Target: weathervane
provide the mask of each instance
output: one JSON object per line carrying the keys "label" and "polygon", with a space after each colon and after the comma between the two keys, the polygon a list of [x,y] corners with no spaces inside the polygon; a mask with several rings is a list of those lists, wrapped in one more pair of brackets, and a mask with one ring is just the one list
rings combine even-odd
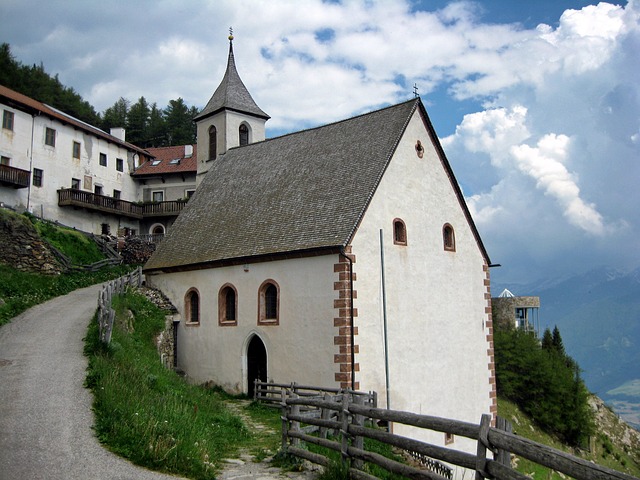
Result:
{"label": "weathervane", "polygon": [[229,27],[229,38],[228,36],[229,41],[232,41],[234,39],[233,32],[233,28],[231,27]]}
{"label": "weathervane", "polygon": [[415,98],[419,97],[418,91],[418,87],[416,83],[414,83],[413,89],[413,93]]}

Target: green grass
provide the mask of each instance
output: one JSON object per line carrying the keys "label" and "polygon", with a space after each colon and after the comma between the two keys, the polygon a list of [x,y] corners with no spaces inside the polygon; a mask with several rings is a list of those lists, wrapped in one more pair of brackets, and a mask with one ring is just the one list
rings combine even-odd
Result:
{"label": "green grass", "polygon": [[[564,444],[555,437],[544,432],[525,414],[514,403],[502,398],[498,398],[498,414],[512,423],[514,433],[534,441],[577,456],[600,465],[636,476],[640,476],[640,466],[634,460],[633,452],[628,452],[613,443],[602,433],[597,434],[593,443],[594,450],[590,452],[571,448]],[[535,479],[548,479],[559,480],[565,478],[547,468],[522,458],[516,458],[516,469],[520,472],[530,476]]]}
{"label": "green grass", "polygon": [[105,446],[139,465],[156,470],[202,479],[213,479],[221,460],[236,453],[239,448],[250,444],[251,436],[241,419],[228,411],[224,402],[229,398],[217,390],[187,384],[176,373],[161,366],[153,337],[164,327],[164,313],[139,294],[130,291],[123,297],[114,301],[117,319],[123,318],[126,310],[131,310],[135,316],[133,333],[128,334],[122,329],[115,327],[111,343],[107,348],[98,342],[96,322],[92,322],[86,340],[86,352],[90,358],[87,385],[94,392],[94,410],[96,414],[96,433]]}
{"label": "green grass", "polygon": [[0,310],[0,325],[6,324],[14,317],[31,307],[58,296],[66,294],[76,289],[113,279],[125,274],[132,269],[128,266],[106,267],[94,273],[79,272],[54,276],[22,272],[5,265],[0,264]]}
{"label": "green grass", "polygon": [[48,222],[40,221],[35,221],[35,227],[41,236],[70,259],[74,265],[88,265],[99,261],[105,258],[95,242],[84,234],[73,229],[58,226]]}

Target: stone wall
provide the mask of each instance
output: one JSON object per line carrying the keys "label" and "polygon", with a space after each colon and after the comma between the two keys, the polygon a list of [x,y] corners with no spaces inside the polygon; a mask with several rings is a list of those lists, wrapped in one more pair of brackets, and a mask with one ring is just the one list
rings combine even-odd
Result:
{"label": "stone wall", "polygon": [[40,238],[35,228],[27,218],[13,213],[5,209],[0,209],[0,246],[0,262],[22,271],[56,275],[62,272],[63,268],[51,251],[47,243]]}

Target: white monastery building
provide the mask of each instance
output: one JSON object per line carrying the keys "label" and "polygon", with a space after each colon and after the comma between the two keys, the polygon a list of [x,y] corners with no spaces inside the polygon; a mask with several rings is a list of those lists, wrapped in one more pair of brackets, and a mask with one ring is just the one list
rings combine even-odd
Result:
{"label": "white monastery building", "polygon": [[[489,270],[491,263],[422,101],[418,98],[349,119],[271,139],[264,139],[266,115],[255,103],[237,73],[231,43],[226,74],[205,109],[197,117],[198,188],[144,269],[148,284],[163,291],[179,310],[178,365],[194,383],[212,381],[230,392],[252,394],[254,379],[377,391],[380,406],[477,423],[483,414],[497,414]],[[394,432],[444,445],[444,434],[410,431]],[[455,439],[458,448],[475,450],[475,443]]]}
{"label": "white monastery building", "polygon": [[20,212],[28,211],[39,217],[95,234],[116,234],[120,232],[151,234],[164,234],[195,190],[197,163],[197,155],[193,145],[173,147],[142,149],[125,141],[124,128],[116,128],[107,133],[47,105],[0,85],[0,109],[2,117],[2,127],[0,133],[0,204]]}

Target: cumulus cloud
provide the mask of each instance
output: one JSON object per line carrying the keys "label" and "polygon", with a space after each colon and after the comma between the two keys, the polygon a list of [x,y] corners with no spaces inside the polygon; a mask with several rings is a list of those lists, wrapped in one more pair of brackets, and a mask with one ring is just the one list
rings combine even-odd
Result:
{"label": "cumulus cloud", "polygon": [[[540,268],[551,268],[572,257],[575,266],[594,261],[635,266],[640,248],[640,220],[636,212],[640,197],[636,183],[640,173],[640,82],[636,70],[640,60],[640,0],[628,0],[623,6],[604,1],[564,13],[552,22],[529,29],[521,25],[483,22],[478,4],[454,1],[439,10],[427,10],[409,0],[329,2],[306,0],[302,8],[298,1],[243,2],[229,1],[191,2],[142,0],[128,3],[48,0],[45,15],[31,15],[45,10],[34,0],[24,0],[6,5],[4,32],[15,56],[28,64],[41,62],[102,112],[121,96],[133,101],[142,96],[161,107],[180,96],[190,105],[204,106],[223,76],[228,49],[227,28],[234,25],[236,62],[240,74],[259,106],[272,116],[266,132],[278,134],[339,119],[410,98],[415,82],[438,131],[442,130],[437,120],[456,112],[457,119],[442,142],[489,251],[495,256],[510,259],[514,272],[535,258]],[[624,248],[610,249],[613,234]]]}

